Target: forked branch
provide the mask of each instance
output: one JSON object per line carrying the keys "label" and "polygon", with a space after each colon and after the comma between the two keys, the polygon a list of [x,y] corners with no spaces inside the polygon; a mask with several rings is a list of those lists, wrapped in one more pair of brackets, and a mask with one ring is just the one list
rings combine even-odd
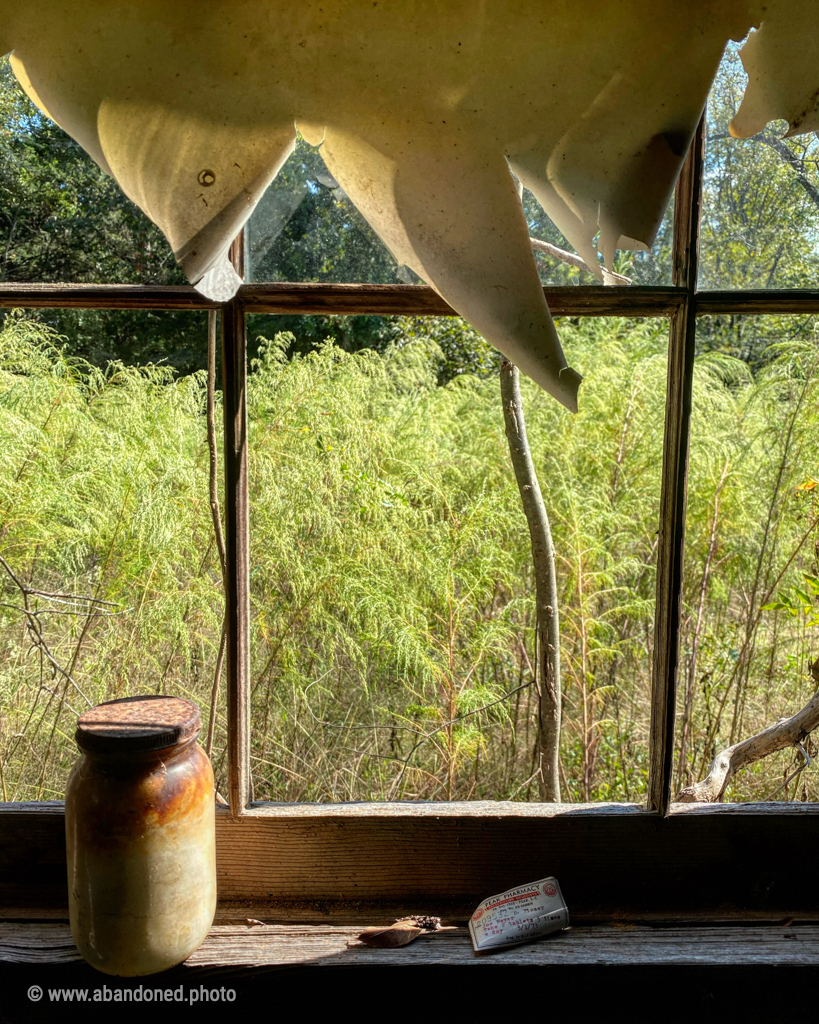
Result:
{"label": "forked branch", "polygon": [[[720,751],[714,759],[705,779],[682,790],[677,798],[678,802],[688,803],[720,801],[730,781],[740,770],[773,753],[791,747],[800,747],[805,738],[819,726],[819,691],[800,711],[791,717],[782,719],[756,735],[736,743]],[[811,674],[819,686],[819,658],[811,666]],[[803,768],[810,762],[806,759]]]}
{"label": "forked branch", "polygon": [[[533,251],[538,252],[556,259],[582,270],[594,272],[582,257],[542,240],[530,236],[530,241]],[[605,267],[601,268],[605,285],[632,285],[632,280],[626,276],[609,270]]]}

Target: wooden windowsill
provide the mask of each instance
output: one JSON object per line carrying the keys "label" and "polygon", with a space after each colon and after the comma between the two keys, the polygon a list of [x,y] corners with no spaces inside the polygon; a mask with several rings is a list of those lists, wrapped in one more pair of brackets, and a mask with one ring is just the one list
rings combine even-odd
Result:
{"label": "wooden windowsill", "polygon": [[[217,874],[221,907],[266,908],[268,916],[283,921],[359,921],[364,913],[386,920],[393,911],[465,919],[484,897],[550,874],[558,877],[575,922],[646,918],[672,920],[702,916],[776,921],[791,916],[819,921],[819,894],[808,852],[819,842],[819,804],[681,805],[665,818],[632,805],[428,804],[258,805],[235,818],[225,811],[217,814]],[[59,804],[0,805],[0,917],[52,918],[65,912],[67,900],[63,806]],[[248,909],[240,917],[265,917]]]}
{"label": "wooden windowsill", "polygon": [[[215,925],[204,943],[183,965],[184,972],[305,966],[369,967],[435,964],[455,966],[500,965],[529,966],[588,965],[604,966],[741,965],[819,965],[819,925],[810,922],[779,925],[650,926],[622,922],[603,925],[580,925],[537,942],[487,954],[474,954],[466,928],[420,938],[407,947],[390,950],[369,948],[355,941],[362,925]],[[0,923],[0,963],[55,965],[81,962],[66,923],[24,923]]]}

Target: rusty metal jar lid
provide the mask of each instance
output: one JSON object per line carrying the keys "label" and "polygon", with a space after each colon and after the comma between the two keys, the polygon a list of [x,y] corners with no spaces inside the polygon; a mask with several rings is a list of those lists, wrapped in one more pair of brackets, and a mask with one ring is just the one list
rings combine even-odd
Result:
{"label": "rusty metal jar lid", "polygon": [[79,717],[75,738],[81,750],[100,753],[123,753],[158,750],[179,745],[197,736],[201,727],[200,710],[191,702],[182,698],[156,695],[123,698],[103,703],[87,710]]}

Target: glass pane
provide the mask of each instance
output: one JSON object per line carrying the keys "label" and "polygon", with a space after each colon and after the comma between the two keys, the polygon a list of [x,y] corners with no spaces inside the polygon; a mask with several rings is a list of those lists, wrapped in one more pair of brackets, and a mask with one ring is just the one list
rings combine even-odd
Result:
{"label": "glass pane", "polygon": [[[348,283],[419,283],[419,278],[407,267],[399,266],[326,168],[318,147],[312,147],[299,137],[297,147],[253,213],[247,227],[249,281],[274,281]],[[631,278],[635,284],[670,284],[670,251],[672,216],[668,212],[652,253],[620,253],[614,270]],[[599,284],[593,273],[539,252],[535,256],[544,285]],[[555,227],[528,189],[524,194],[524,208],[532,237],[573,253],[572,247]]]}
{"label": "glass pane", "polygon": [[318,147],[311,147],[300,136],[296,148],[252,214],[246,229],[248,280],[255,281],[385,283],[418,283],[419,278],[408,268],[399,266],[326,168]]}
{"label": "glass pane", "polygon": [[706,289],[815,287],[819,272],[819,145],[815,132],[785,140],[786,122],[775,122],[754,138],[742,141],[729,138],[728,126],[739,105],[747,79],[735,44],[728,46],[709,100],[705,167],[699,285]]}
{"label": "glass pane", "polygon": [[[390,320],[377,349],[350,353],[333,344],[310,348],[311,327],[295,337],[281,334],[275,317],[257,317],[250,322],[258,353],[249,384],[250,436],[252,636],[252,759],[255,799],[314,801],[413,799],[538,799],[535,756],[537,695],[533,685],[534,597],[529,538],[504,434],[496,355],[458,319]],[[563,800],[640,800],[645,789],[659,492],[668,328],[660,321],[587,320],[559,325],[567,352],[584,375],[579,416],[573,417],[531,383],[522,381],[528,431],[556,543],[563,651],[564,719],[562,750]]]}
{"label": "glass pane", "polygon": [[[816,420],[819,379],[817,320],[812,317],[704,317],[699,324],[694,384],[677,733],[677,789],[705,779],[715,753],[797,713],[816,692],[819,650],[819,437]],[[805,760],[793,746],[756,762],[733,778],[725,791],[725,800],[817,800],[815,772],[807,769],[783,784]],[[804,744],[811,758],[817,751],[810,737]]]}
{"label": "glass pane", "polygon": [[[654,245],[650,251],[618,251],[613,270],[630,280],[635,285],[671,285],[671,251],[673,236],[673,198],[657,234]],[[554,257],[535,251],[535,256],[543,285],[560,286],[576,284],[585,285],[600,285],[598,280],[588,269],[578,269]],[[524,191],[524,211],[527,217],[531,237],[547,242],[573,254],[573,248],[552,222],[542,207],[529,191]]]}
{"label": "glass pane", "polygon": [[[130,365],[162,364],[183,375],[206,368],[207,344],[202,315],[182,311],[51,309],[30,310],[30,317],[57,334],[57,344],[65,350],[66,355],[87,360],[96,366],[105,367],[109,361],[120,360]],[[14,313],[0,308],[0,326]]]}
{"label": "glass pane", "polygon": [[[117,696],[164,692],[190,698],[200,706],[206,724],[222,620],[222,588],[208,501],[208,453],[205,430],[203,373],[178,376],[167,366],[136,367],[119,362],[91,364],[70,352],[84,348],[80,337],[61,338],[30,313],[15,312],[5,317],[0,334],[0,551],[14,574],[28,589],[29,619],[23,611],[25,595],[0,565],[0,800],[60,800],[77,751],[73,739],[76,715],[88,706]],[[174,323],[202,350],[206,345],[206,314],[175,314]],[[219,785],[225,792],[225,719],[220,705],[213,756]],[[150,335],[164,314],[133,314],[133,325]],[[75,331],[90,330],[97,313],[85,312]]]}
{"label": "glass pane", "polygon": [[17,84],[6,58],[0,58],[0,280],[19,282],[54,282],[186,284],[164,236],[80,147],[33,106]]}

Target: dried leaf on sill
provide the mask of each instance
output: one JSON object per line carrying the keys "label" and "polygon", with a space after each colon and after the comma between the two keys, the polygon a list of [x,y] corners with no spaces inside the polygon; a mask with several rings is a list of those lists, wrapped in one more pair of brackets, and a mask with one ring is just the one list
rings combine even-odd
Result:
{"label": "dried leaf on sill", "polygon": [[397,920],[392,925],[383,927],[375,926],[366,928],[358,937],[358,941],[368,946],[376,948],[397,948],[407,945],[423,934],[432,934],[436,932],[453,930],[453,927],[443,927],[440,922],[440,918],[428,916],[416,916]]}

